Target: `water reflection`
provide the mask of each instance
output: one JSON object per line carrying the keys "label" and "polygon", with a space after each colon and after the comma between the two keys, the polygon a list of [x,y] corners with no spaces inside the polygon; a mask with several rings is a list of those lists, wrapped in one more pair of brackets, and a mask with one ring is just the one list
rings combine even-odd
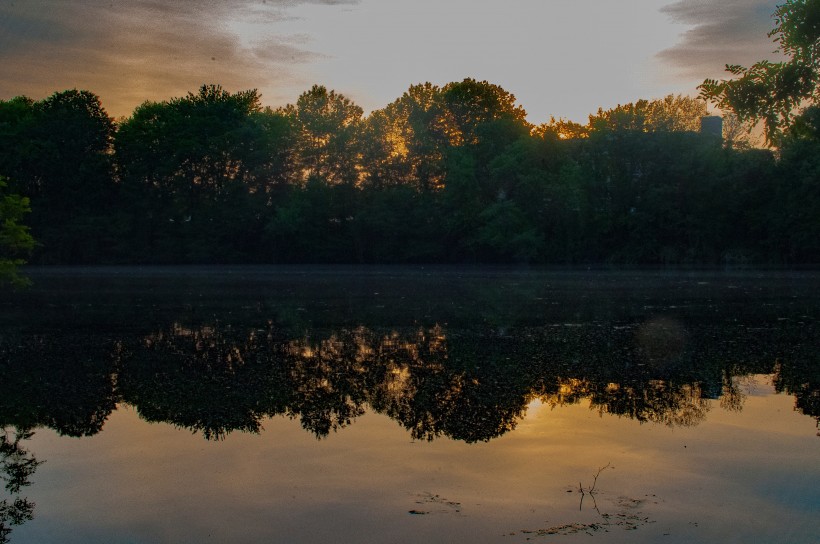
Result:
{"label": "water reflection", "polygon": [[790,364],[777,360],[774,371],[774,382],[775,390],[779,393],[788,393],[795,397],[795,409],[801,413],[811,416],[818,420],[818,428],[820,428],[820,365],[807,360],[803,360]]}
{"label": "water reflection", "polygon": [[94,435],[99,432],[120,398],[116,386],[120,356],[115,339],[63,331],[45,331],[35,334],[6,334],[0,338],[0,425],[31,429],[41,426],[52,428],[62,435],[77,437]]}
{"label": "water reflection", "polygon": [[41,291],[7,296],[0,322],[0,408],[2,475],[9,497],[0,502],[0,543],[6,540],[11,527],[33,517],[33,503],[19,494],[40,462],[21,445],[37,427],[48,427],[63,435],[78,437],[97,435],[118,404],[132,405],[144,420],[172,424],[217,441],[236,431],[258,434],[266,417],[290,417],[319,439],[352,424],[368,410],[387,415],[417,440],[430,441],[443,437],[468,443],[489,441],[514,430],[534,403],[556,408],[586,403],[599,414],[674,427],[696,427],[714,410],[741,411],[746,400],[744,381],[750,375],[771,374],[776,391],[794,396],[796,410],[820,422],[820,368],[815,351],[820,339],[816,298],[790,294],[788,285],[756,280],[740,289],[729,282],[704,282],[678,277],[649,281],[619,277],[603,283],[586,274],[561,277],[517,276],[440,278],[348,277],[341,280],[315,273],[275,280],[250,276],[237,283],[210,276],[179,286],[177,276],[127,278],[124,282],[52,278]]}
{"label": "water reflection", "polygon": [[3,481],[5,490],[10,496],[0,500],[0,543],[8,542],[12,526],[18,526],[29,520],[33,519],[34,504],[25,497],[20,496],[21,489],[31,484],[30,478],[40,463],[21,443],[33,437],[33,431],[4,427],[0,436],[0,477]]}
{"label": "water reflection", "polygon": [[[333,330],[313,330],[295,337],[271,320],[252,327],[216,322],[189,326],[177,321],[143,336],[70,337],[61,333],[3,339],[1,422],[26,428],[45,425],[71,437],[97,434],[108,416],[121,401],[134,406],[144,420],[170,423],[202,434],[206,439],[221,439],[232,431],[259,432],[263,418],[280,415],[298,419],[306,430],[320,438],[353,423],[368,407],[397,421],[417,440],[446,437],[467,442],[488,441],[514,429],[533,400],[555,407],[586,401],[597,412],[671,426],[694,426],[706,418],[713,398],[723,410],[742,410],[744,396],[738,382],[745,374],[773,374],[776,390],[796,396],[796,410],[820,420],[820,380],[810,358],[755,359],[749,349],[761,341],[759,332],[754,342],[695,332],[665,318],[633,326],[548,326],[449,332],[445,326],[379,330],[363,326]],[[789,341],[781,336],[767,341],[769,350],[779,350],[777,342]]]}

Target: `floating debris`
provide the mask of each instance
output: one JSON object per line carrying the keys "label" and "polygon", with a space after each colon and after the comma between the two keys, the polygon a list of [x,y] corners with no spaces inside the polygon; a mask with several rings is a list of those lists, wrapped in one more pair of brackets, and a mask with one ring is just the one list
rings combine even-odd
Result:
{"label": "floating debris", "polygon": [[416,515],[423,515],[435,513],[441,513],[448,514],[452,513],[459,514],[461,513],[461,503],[444,498],[437,494],[427,493],[422,493],[415,495],[417,499],[415,502],[420,505],[429,505],[434,504],[440,506],[440,509],[433,511],[411,510],[410,513]]}

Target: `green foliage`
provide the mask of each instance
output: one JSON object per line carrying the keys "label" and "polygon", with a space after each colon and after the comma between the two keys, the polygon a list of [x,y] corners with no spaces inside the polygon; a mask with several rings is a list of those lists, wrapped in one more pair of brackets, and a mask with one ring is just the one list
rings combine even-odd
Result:
{"label": "green foliage", "polygon": [[550,121],[537,127],[532,131],[536,135],[544,136],[548,135],[564,140],[586,138],[589,134],[589,127],[572,121],[561,118],[557,119],[551,117]]}
{"label": "green foliage", "polygon": [[262,240],[264,224],[263,215],[268,206],[285,192],[294,168],[293,151],[294,132],[288,119],[280,113],[260,108],[258,93],[254,90],[232,94],[217,86],[202,85],[198,93],[160,103],[145,103],[120,125],[115,144],[121,183],[131,212],[128,237],[138,243],[128,252],[142,259],[149,257],[170,262],[229,262],[252,259]]}
{"label": "green foliage", "polygon": [[114,123],[102,107],[98,97],[89,91],[68,90],[56,93],[38,103],[22,96],[0,104],[0,174],[10,179],[12,190],[31,199],[32,210],[30,218],[31,232],[41,245],[31,258],[39,262],[83,263],[104,259],[118,234],[112,230],[112,212],[117,204],[111,151]]}
{"label": "green foliage", "polygon": [[18,195],[6,193],[7,183],[0,175],[0,283],[10,283],[15,286],[21,287],[29,284],[29,280],[19,273],[18,267],[26,262],[22,257],[28,254],[35,246],[35,241],[29,232],[29,228],[21,223],[24,216],[30,212],[29,198]]}
{"label": "green foliage", "polygon": [[441,126],[441,88],[428,83],[411,86],[401,97],[381,110],[374,111],[366,120],[363,138],[363,162],[367,165],[364,183],[371,186],[387,184],[399,184],[413,187],[422,192],[440,190],[444,184],[443,159],[446,142]]}
{"label": "green foliage", "polygon": [[640,100],[595,114],[585,126],[558,119],[534,128],[512,94],[486,81],[467,79],[440,87],[427,83],[411,86],[398,100],[364,118],[361,108],[339,93],[316,84],[289,107],[263,110],[256,90],[231,93],[215,85],[203,85],[197,92],[162,102],[145,102],[115,128],[93,93],[67,90],[40,102],[21,97],[0,103],[0,173],[10,178],[10,191],[31,200],[31,234],[41,243],[30,259],[42,263],[344,263],[467,262],[556,264],[679,264],[820,263],[816,197],[818,113],[809,107],[787,130],[778,162],[771,153],[733,144],[724,147],[697,132],[706,105],[699,99],[672,95],[656,100]]}
{"label": "green foliage", "polygon": [[769,208],[772,212],[768,218],[773,227],[774,241],[783,253],[785,261],[795,263],[807,262],[816,263],[820,261],[820,106],[813,106],[806,109],[803,114],[797,117],[782,139],[781,158],[777,167],[780,182],[777,186],[776,197]]}
{"label": "green foliage", "polygon": [[[662,99],[656,100],[640,100],[636,102],[618,106],[605,111],[600,108],[595,116],[590,116],[588,130],[595,131],[609,130],[614,131],[662,132],[679,131],[699,131],[701,118],[707,114],[706,103],[702,100],[680,95],[669,95]],[[556,125],[559,130],[566,129],[560,123]]]}
{"label": "green foliage", "polygon": [[775,26],[768,36],[775,38],[778,48],[788,59],[780,62],[760,61],[748,68],[737,65],[727,65],[726,69],[735,79],[721,80],[707,79],[700,85],[701,97],[714,102],[720,109],[734,112],[741,121],[763,121],[769,144],[778,144],[785,130],[792,124],[795,111],[806,103],[815,103],[820,97],[820,3],[816,0],[787,0],[774,11]]}
{"label": "green foliage", "polygon": [[526,113],[522,107],[515,104],[515,96],[496,85],[468,78],[460,82],[449,83],[442,89],[439,99],[441,106],[441,118],[438,125],[452,145],[475,144],[480,141],[478,130],[483,124],[503,119],[508,119],[526,126]]}
{"label": "green foliage", "polygon": [[321,179],[330,184],[355,184],[359,179],[359,169],[358,150],[363,110],[346,97],[332,90],[328,91],[324,86],[314,85],[310,90],[300,95],[295,105],[289,105],[283,111],[292,122],[297,131],[296,152],[298,167],[304,181],[312,177]]}
{"label": "green foliage", "polygon": [[499,200],[484,208],[480,214],[482,226],[478,229],[477,236],[478,242],[489,247],[502,259],[507,261],[527,263],[533,261],[543,243],[543,236],[518,207],[515,203],[509,200]]}
{"label": "green foliage", "polygon": [[311,177],[303,187],[295,187],[286,202],[277,207],[265,228],[271,250],[270,257],[273,262],[357,262],[354,231],[356,189],[346,185],[329,185],[319,178]]}

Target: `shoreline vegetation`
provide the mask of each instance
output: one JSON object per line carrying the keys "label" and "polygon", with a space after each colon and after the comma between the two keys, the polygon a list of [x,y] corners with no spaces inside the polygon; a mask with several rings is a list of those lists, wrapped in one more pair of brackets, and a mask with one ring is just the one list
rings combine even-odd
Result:
{"label": "shoreline vegetation", "polygon": [[[9,192],[28,198],[31,210],[25,221],[37,243],[29,263],[51,264],[520,263],[543,265],[623,265],[790,266],[820,263],[820,141],[810,134],[784,138],[777,152],[750,147],[729,118],[724,124],[724,138],[698,130],[707,108],[702,100],[680,96],[632,103],[592,115],[587,126],[556,119],[541,125],[531,124],[511,93],[486,81],[467,79],[440,87],[428,83],[412,86],[399,99],[367,116],[348,97],[315,85],[293,104],[279,109],[263,108],[256,90],[231,93],[216,85],[203,85],[196,93],[162,102],[144,102],[130,117],[115,121],[107,115],[98,97],[89,91],[65,90],[38,102],[23,96],[0,102],[0,173],[7,181]],[[810,108],[804,125],[811,126],[814,110]]]}

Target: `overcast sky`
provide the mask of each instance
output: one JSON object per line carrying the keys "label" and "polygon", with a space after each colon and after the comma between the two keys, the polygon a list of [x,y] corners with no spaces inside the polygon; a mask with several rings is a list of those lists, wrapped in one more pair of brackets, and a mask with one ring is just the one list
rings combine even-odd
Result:
{"label": "overcast sky", "polygon": [[342,93],[369,112],[398,98],[410,85],[427,81],[441,85],[468,77],[494,82],[515,95],[533,123],[547,122],[552,115],[582,122],[599,108],[672,93],[696,95],[696,86],[706,77],[722,77],[725,63],[747,65],[763,58],[775,58],[773,41],[766,35],[773,25],[771,16],[777,1],[757,0],[174,0],[0,0],[0,100],[23,94],[39,100],[56,91],[72,88],[86,89],[98,94],[110,115],[127,116],[144,100],[164,100],[194,91],[203,83],[217,83],[231,91],[258,88],[264,105],[277,106],[292,102],[315,82]]}

